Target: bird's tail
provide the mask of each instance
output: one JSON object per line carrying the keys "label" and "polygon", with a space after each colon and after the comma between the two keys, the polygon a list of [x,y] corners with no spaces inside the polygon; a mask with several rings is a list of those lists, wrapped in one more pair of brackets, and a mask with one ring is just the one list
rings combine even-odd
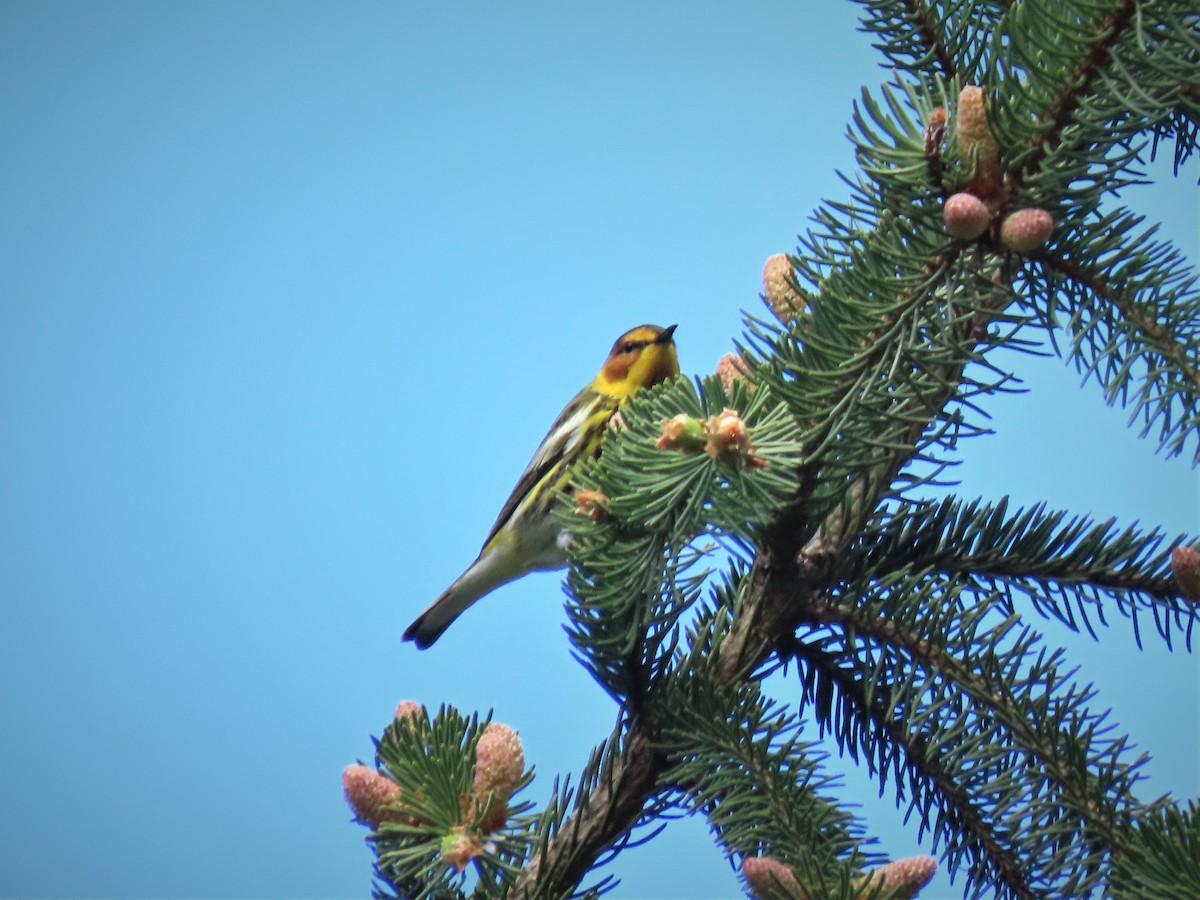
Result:
{"label": "bird's tail", "polygon": [[521,569],[514,569],[506,553],[485,552],[444,592],[411,623],[402,636],[404,640],[414,642],[419,649],[425,649],[432,645],[457,618],[470,606],[497,587],[521,575]]}

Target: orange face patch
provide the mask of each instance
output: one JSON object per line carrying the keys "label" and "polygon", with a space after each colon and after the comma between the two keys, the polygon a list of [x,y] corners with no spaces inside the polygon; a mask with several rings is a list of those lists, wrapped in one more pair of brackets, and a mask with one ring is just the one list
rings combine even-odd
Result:
{"label": "orange face patch", "polygon": [[[646,346],[654,343],[665,330],[655,325],[642,325],[628,331],[615,341],[601,372],[601,376],[610,383],[620,382],[627,378],[631,369],[640,357]],[[656,372],[652,374],[649,384],[658,383],[673,373],[667,372],[660,374]]]}

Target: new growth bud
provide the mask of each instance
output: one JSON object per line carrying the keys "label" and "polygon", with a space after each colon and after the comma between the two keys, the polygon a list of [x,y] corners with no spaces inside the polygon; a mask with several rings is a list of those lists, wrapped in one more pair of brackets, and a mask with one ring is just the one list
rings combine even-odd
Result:
{"label": "new growth bud", "polygon": [[974,173],[977,177],[996,178],[1000,173],[998,146],[989,128],[986,97],[982,88],[974,85],[967,85],[961,90],[956,111],[956,136],[959,155],[967,162],[974,162]]}
{"label": "new growth bud", "polygon": [[610,499],[603,492],[591,489],[582,489],[575,492],[574,497],[575,505],[574,512],[578,515],[586,516],[596,523],[606,521],[609,517],[606,506]]}
{"label": "new growth bud", "polygon": [[933,159],[939,155],[941,146],[944,136],[948,117],[944,107],[939,106],[931,109],[924,131],[924,152],[927,159]]}
{"label": "new growth bud", "polygon": [[705,446],[706,438],[704,426],[702,422],[685,414],[680,414],[661,422],[662,432],[656,443],[656,448],[666,450],[679,450],[687,452],[698,452]]}
{"label": "new growth bud", "polygon": [[708,424],[709,438],[705,448],[709,455],[715,457],[737,456],[748,454],[750,447],[749,435],[744,422],[736,410],[726,408],[720,414],[710,417]]}
{"label": "new growth bud", "polygon": [[470,861],[484,852],[485,848],[477,836],[468,834],[459,828],[443,837],[440,848],[442,861],[451,864],[460,872],[465,870]]}
{"label": "new growth bud", "polygon": [[750,468],[760,468],[766,465],[764,461],[752,455],[754,448],[751,442],[749,431],[737,410],[726,408],[720,414],[710,417],[706,426],[708,436],[704,451],[710,456],[730,463],[743,462]]}
{"label": "new growth bud", "polygon": [[713,458],[729,464],[743,464],[749,468],[764,468],[768,463],[755,455],[749,430],[737,410],[726,408],[719,414],[710,417],[704,421],[682,414],[662,422],[662,433],[655,445],[659,449],[698,453],[702,451]]}

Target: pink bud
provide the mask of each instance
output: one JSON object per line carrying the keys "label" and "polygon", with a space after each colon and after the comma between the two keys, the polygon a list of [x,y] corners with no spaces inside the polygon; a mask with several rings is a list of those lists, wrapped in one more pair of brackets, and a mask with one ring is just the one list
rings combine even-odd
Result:
{"label": "pink bud", "polygon": [[423,714],[424,710],[424,706],[412,700],[403,700],[396,708],[394,715],[394,719],[400,719],[408,717],[417,717]]}
{"label": "pink bud", "polygon": [[383,822],[394,818],[388,807],[399,799],[401,789],[394,782],[363,764],[351,764],[344,769],[342,780],[346,800],[360,822],[376,826]]}
{"label": "pink bud", "polygon": [[722,382],[726,394],[731,394],[735,382],[746,378],[746,368],[743,359],[737,353],[727,353],[719,360],[716,371]]}
{"label": "pink bud", "polygon": [[919,891],[929,883],[937,869],[937,862],[931,856],[916,856],[895,861],[872,871],[856,884],[861,896],[869,896],[872,890],[880,890],[888,896],[908,898],[915,897]]}
{"label": "pink bud", "polygon": [[943,218],[946,229],[954,237],[965,240],[973,240],[983,234],[989,225],[991,214],[982,200],[970,193],[960,192],[949,197],[944,204]]}
{"label": "pink bud", "polygon": [[476,744],[476,770],[474,782],[474,793],[494,791],[510,795],[520,780],[524,770],[523,749],[517,732],[509,726],[493,722],[488,725]]}
{"label": "pink bud", "polygon": [[1009,250],[1024,253],[1030,252],[1042,246],[1048,239],[1053,231],[1054,221],[1049,212],[1039,208],[1029,208],[1016,211],[1007,216],[1001,224],[1000,235],[1001,243]]}
{"label": "pink bud", "polygon": [[808,306],[804,299],[794,287],[794,273],[790,259],[784,254],[776,254],[768,258],[764,266],[762,276],[764,293],[764,297],[777,319],[785,324],[793,319]]}
{"label": "pink bud", "polygon": [[516,731],[506,725],[494,722],[488,725],[476,744],[476,767],[472,791],[473,797],[482,810],[482,826],[485,831],[493,830],[501,825],[507,816],[507,802],[522,777],[524,769],[523,749]]}
{"label": "pink bud", "polygon": [[742,861],[741,872],[752,894],[759,900],[799,900],[804,896],[797,881],[789,868],[781,862],[767,857],[747,857]]}

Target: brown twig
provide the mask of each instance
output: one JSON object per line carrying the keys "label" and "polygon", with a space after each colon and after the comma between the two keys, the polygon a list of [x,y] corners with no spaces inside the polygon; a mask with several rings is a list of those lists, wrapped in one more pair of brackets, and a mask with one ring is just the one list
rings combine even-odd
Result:
{"label": "brown twig", "polygon": [[953,79],[958,71],[956,62],[945,46],[934,24],[927,7],[921,0],[906,0],[905,4],[908,9],[908,17],[914,24],[923,41],[931,52],[933,58],[947,80]]}
{"label": "brown twig", "polygon": [[1100,72],[1111,60],[1111,50],[1132,21],[1138,5],[1137,0],[1122,0],[1101,24],[1099,38],[1064,80],[1066,86],[1059,91],[1042,117],[1046,125],[1030,139],[1034,151],[1023,159],[1018,170],[1010,173],[1016,180],[1022,180],[1037,169],[1070,120],[1091,84]]}
{"label": "brown twig", "polygon": [[637,821],[648,798],[655,794],[657,781],[666,765],[653,749],[650,729],[636,722],[628,731],[621,750],[615,754],[611,768],[602,781],[590,794],[586,805],[570,817],[548,846],[546,853],[530,862],[520,874],[508,897],[528,900],[557,898],[565,895],[584,878],[599,854],[611,845]]}

